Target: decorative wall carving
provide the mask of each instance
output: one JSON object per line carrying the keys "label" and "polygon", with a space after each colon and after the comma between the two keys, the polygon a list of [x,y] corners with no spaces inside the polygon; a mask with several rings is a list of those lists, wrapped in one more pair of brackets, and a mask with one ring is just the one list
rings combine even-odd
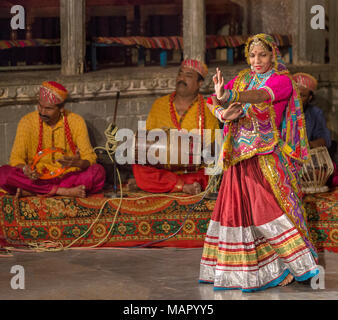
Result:
{"label": "decorative wall carving", "polygon": [[[173,78],[162,78],[158,79],[152,78],[147,79],[109,80],[98,80],[85,82],[81,81],[70,83],[61,80],[60,82],[62,82],[69,92],[70,100],[75,99],[84,99],[84,100],[103,97],[114,97],[117,91],[120,91],[122,95],[132,96],[139,95],[152,95],[158,91],[162,93],[175,91],[176,77]],[[18,83],[4,88],[0,88],[0,106],[15,103],[31,103],[36,100],[36,96],[40,86],[35,84],[20,86]],[[206,79],[202,89],[206,94],[212,90],[212,81],[211,76]]]}
{"label": "decorative wall carving", "polygon": [[[83,100],[106,98],[115,97],[117,91],[120,91],[121,95],[126,96],[134,97],[138,95],[144,96],[158,94],[164,94],[169,93],[175,90],[177,68],[166,69],[165,73],[155,72],[147,72],[141,80],[140,77],[140,71],[123,75],[121,80],[115,74],[108,77],[106,72],[100,77],[87,74],[80,77],[66,77],[55,80],[64,84],[68,91],[70,99]],[[36,101],[36,96],[38,92],[40,83],[37,83],[35,79],[31,81],[24,81],[24,85],[21,85],[19,81],[16,82],[10,81],[6,87],[6,81],[2,79],[0,83],[0,106],[17,103],[31,103]],[[322,66],[318,68],[311,66],[303,67],[300,71],[309,72],[319,79],[323,86],[328,86],[331,80],[331,68]],[[203,94],[207,94],[213,91],[213,84],[212,80],[213,70],[210,68],[201,90]],[[229,68],[224,72],[225,82],[234,77],[244,66],[242,65]],[[291,72],[298,72],[301,68],[293,66]]]}
{"label": "decorative wall carving", "polygon": [[[156,98],[174,91],[176,82],[177,68],[167,68],[164,70],[151,72],[146,69],[143,74],[140,69],[122,74],[112,70],[99,74],[86,74],[79,77],[61,77],[54,74],[42,74],[36,77],[17,80],[11,74],[7,74],[7,79],[0,79],[0,141],[5,148],[0,156],[0,165],[7,163],[15,135],[17,124],[23,115],[34,110],[36,103],[36,97],[41,83],[50,75],[50,79],[60,82],[69,90],[70,96],[68,107],[85,118],[88,126],[93,145],[104,145],[105,141],[104,131],[111,121],[115,106],[117,90],[121,93],[116,121],[119,128],[129,128],[133,130],[137,130],[137,120],[145,120],[153,102]],[[332,133],[332,137],[337,139],[338,135],[336,126],[338,113],[338,80],[335,69],[330,66],[290,66],[292,73],[303,71],[314,75],[319,81],[319,89],[316,93],[317,99],[321,98],[320,105],[327,116],[328,126]],[[200,92],[206,96],[213,91],[212,77],[214,70],[209,67],[209,73],[204,82]],[[223,68],[225,81],[232,79],[240,70],[247,66],[241,65]]]}

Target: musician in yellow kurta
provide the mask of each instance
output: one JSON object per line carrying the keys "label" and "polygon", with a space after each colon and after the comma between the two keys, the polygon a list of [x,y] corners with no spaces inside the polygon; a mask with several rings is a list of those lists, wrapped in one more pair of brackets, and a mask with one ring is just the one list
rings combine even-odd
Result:
{"label": "musician in yellow kurta", "polygon": [[[213,141],[215,136],[215,129],[219,129],[218,121],[211,113],[207,107],[204,98],[198,93],[208,72],[207,68],[204,63],[196,60],[184,60],[181,65],[176,80],[176,91],[171,94],[160,98],[155,101],[151,109],[146,122],[146,130],[159,129],[176,129],[180,130],[185,129],[189,132],[194,129],[198,129],[199,132],[203,132],[203,129],[211,129],[211,141]],[[181,174],[163,169],[155,168],[151,166],[139,165],[137,164],[133,166],[133,171],[138,187],[149,192],[182,192],[192,194],[196,194],[202,191],[207,186],[209,177],[204,174],[204,169],[199,170],[198,172]]]}
{"label": "musician in yellow kurta", "polygon": [[102,189],[105,181],[105,170],[101,165],[96,163],[96,155],[90,143],[87,128],[84,120],[81,116],[68,111],[64,107],[68,92],[61,84],[51,81],[42,83],[39,92],[37,110],[28,114],[21,119],[18,125],[17,132],[11,154],[9,164],[0,167],[0,188],[11,194],[24,193],[67,196],[84,197],[89,193],[96,193]]}
{"label": "musician in yellow kurta", "polygon": [[[25,115],[19,122],[15,139],[10,157],[9,164],[14,167],[21,164],[31,162],[35,155],[38,147],[40,130],[39,113],[36,111]],[[89,161],[90,165],[96,163],[97,157],[93,149],[89,140],[87,129],[84,119],[79,115],[65,110],[69,126],[71,130],[72,139],[80,152],[80,157]],[[61,148],[67,156],[73,156],[73,153],[68,142],[64,128],[64,119],[62,115],[53,127],[41,121],[43,136],[43,142],[42,149],[49,147],[52,148]],[[50,154],[42,158],[37,164],[37,171],[41,172],[43,167],[46,167],[49,171],[56,167],[57,160],[64,156],[60,153]],[[74,171],[80,171],[79,167],[70,167],[65,170],[64,174]]]}
{"label": "musician in yellow kurta", "polygon": [[[177,129],[171,118],[170,107],[170,95],[167,95],[157,99],[154,103],[148,115],[146,123],[146,129],[149,130],[160,128],[168,128]],[[199,110],[198,110],[200,101],[197,98],[191,106],[191,110],[181,117],[176,110],[175,102],[173,103],[174,107],[175,115],[182,128],[190,131],[194,129],[199,128],[198,121],[199,123]],[[204,106],[205,122],[204,129],[211,129],[211,141],[214,141],[215,133],[215,129],[219,129],[218,121],[214,117],[206,106]]]}

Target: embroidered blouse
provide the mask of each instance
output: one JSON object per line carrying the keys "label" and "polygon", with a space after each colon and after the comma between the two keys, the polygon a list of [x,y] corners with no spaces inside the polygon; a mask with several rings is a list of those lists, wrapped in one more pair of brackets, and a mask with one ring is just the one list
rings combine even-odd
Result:
{"label": "embroidered blouse", "polygon": [[[292,83],[289,77],[285,75],[278,75],[274,72],[266,81],[264,85],[259,90],[264,90],[270,95],[270,99],[264,102],[268,103],[272,102],[276,114],[276,118],[275,120],[277,128],[280,128],[281,122],[283,117],[283,113],[288,103],[288,101],[291,96],[293,88],[292,87]],[[226,89],[233,89],[234,84],[238,76],[237,76],[226,84],[224,87]]]}

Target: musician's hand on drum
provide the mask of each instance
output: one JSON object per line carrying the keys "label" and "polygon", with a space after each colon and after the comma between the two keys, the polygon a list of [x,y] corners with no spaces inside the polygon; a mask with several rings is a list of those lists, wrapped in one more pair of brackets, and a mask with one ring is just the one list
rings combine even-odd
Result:
{"label": "musician's hand on drum", "polygon": [[76,153],[74,156],[65,156],[62,158],[57,160],[62,166],[63,168],[72,167],[76,167],[82,169],[80,170],[84,170],[86,169],[90,166],[90,162],[87,160],[81,159],[80,153],[78,149],[77,148]]}
{"label": "musician's hand on drum", "polygon": [[323,146],[327,147],[326,146],[326,142],[324,138],[320,138],[315,140],[309,141],[309,145],[311,149]]}
{"label": "musician's hand on drum", "polygon": [[29,178],[30,180],[34,181],[39,179],[41,175],[34,169],[35,170],[32,170],[30,165],[24,165],[22,169],[25,176]]}
{"label": "musician's hand on drum", "polygon": [[65,167],[81,167],[81,162],[82,162],[79,151],[77,148],[76,153],[74,156],[64,156],[63,158],[56,160],[62,165],[63,169]]}
{"label": "musician's hand on drum", "polygon": [[221,115],[223,120],[234,120],[236,119],[243,114],[243,111],[241,103],[237,102],[230,104],[229,107],[221,111]]}

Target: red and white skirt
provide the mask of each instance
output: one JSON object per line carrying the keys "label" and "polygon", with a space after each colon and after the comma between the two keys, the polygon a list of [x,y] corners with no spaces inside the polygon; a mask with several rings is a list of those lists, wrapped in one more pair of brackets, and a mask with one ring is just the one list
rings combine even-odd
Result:
{"label": "red and white skirt", "polygon": [[297,281],[303,281],[317,274],[318,270],[314,257],[304,241],[301,234],[281,208],[276,199],[269,183],[264,176],[260,167],[258,157],[256,156],[230,167],[224,174],[219,193],[206,235],[200,268],[200,282],[214,283],[214,289],[239,289],[243,291],[252,291],[259,290],[278,285],[290,272]]}

